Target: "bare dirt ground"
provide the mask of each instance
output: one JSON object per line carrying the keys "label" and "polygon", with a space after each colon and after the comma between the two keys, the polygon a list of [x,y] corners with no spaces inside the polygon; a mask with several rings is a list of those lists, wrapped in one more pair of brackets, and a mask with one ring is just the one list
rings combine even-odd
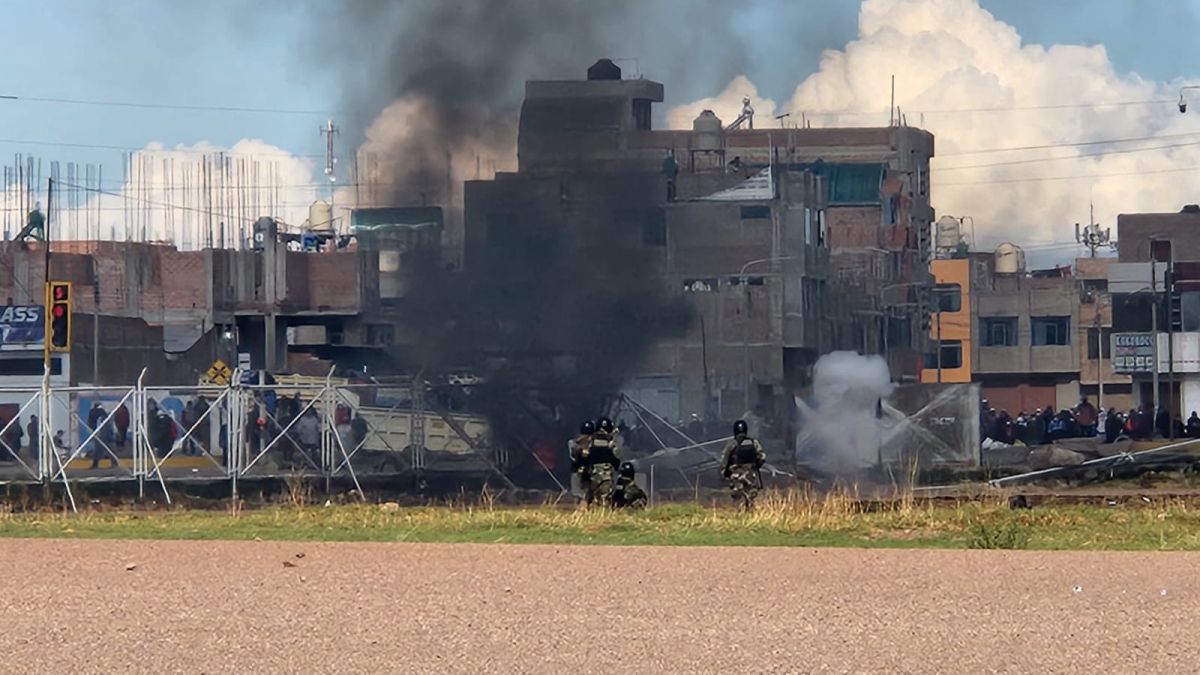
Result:
{"label": "bare dirt ground", "polygon": [[54,541],[0,539],[1,671],[37,673],[462,672],[534,673],[595,672],[1182,672],[1194,670],[1195,618],[1200,608],[1198,554],[1078,553],[468,545]]}

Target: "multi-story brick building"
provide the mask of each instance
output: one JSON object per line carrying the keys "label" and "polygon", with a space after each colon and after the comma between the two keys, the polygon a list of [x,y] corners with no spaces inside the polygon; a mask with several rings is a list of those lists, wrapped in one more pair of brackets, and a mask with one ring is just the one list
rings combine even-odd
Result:
{"label": "multi-story brick building", "polygon": [[663,85],[644,79],[622,79],[615,65],[601,60],[583,81],[528,81],[519,127],[518,171],[466,184],[464,266],[487,265],[508,255],[505,248],[515,240],[560,237],[573,243],[565,254],[584,260],[608,259],[652,270],[660,284],[689,304],[694,318],[684,335],[659,340],[626,383],[627,391],[674,420],[694,415],[730,419],[755,408],[767,416],[787,417],[793,395],[807,386],[810,368],[821,353],[840,348],[892,354],[894,374],[916,377],[925,339],[919,318],[923,303],[930,219],[928,167],[934,144],[930,133],[909,127],[732,129],[706,110],[689,130],[653,130],[652,104],[663,100]]}

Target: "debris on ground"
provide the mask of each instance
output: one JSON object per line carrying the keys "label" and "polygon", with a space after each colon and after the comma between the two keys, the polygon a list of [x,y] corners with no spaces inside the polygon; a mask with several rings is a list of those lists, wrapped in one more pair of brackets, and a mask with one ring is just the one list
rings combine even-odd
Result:
{"label": "debris on ground", "polygon": [[286,568],[293,568],[297,566],[296,564],[290,561],[283,561],[283,566]]}
{"label": "debris on ground", "polygon": [[137,569],[137,565],[132,563],[125,565],[126,572],[127,571],[133,571]]}
{"label": "debris on ground", "polygon": [[400,507],[397,502],[386,502],[380,505],[380,510],[386,512],[390,513],[394,512],[398,512]]}

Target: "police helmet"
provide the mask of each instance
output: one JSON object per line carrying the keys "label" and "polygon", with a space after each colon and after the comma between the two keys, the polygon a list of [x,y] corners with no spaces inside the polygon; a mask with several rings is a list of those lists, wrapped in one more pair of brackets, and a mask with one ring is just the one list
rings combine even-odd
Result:
{"label": "police helmet", "polygon": [[747,423],[743,420],[739,420],[734,423],[733,428],[733,433],[735,436],[740,435],[748,435],[748,427]]}
{"label": "police helmet", "polygon": [[627,477],[633,477],[636,473],[636,469],[633,463],[629,461],[624,461],[619,468],[619,475]]}
{"label": "police helmet", "polygon": [[608,433],[612,433],[614,431],[614,427],[613,423],[609,418],[605,417],[601,417],[596,423],[596,427],[600,430]]}
{"label": "police helmet", "polygon": [[585,435],[593,435],[596,429],[595,424],[591,420],[587,420],[582,423],[580,429],[580,434]]}

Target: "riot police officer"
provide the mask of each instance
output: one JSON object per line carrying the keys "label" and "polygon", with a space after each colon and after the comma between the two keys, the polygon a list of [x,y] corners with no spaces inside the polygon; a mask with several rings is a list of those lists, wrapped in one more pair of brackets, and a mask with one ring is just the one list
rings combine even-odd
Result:
{"label": "riot police officer", "polygon": [[611,506],[614,487],[614,475],[620,462],[620,452],[614,437],[615,429],[611,420],[602,416],[596,423],[589,448],[584,456],[585,462],[585,470],[589,485],[587,502],[590,504],[597,503],[604,506]]}
{"label": "riot police officer", "polygon": [[570,441],[569,448],[573,484],[572,488],[577,496],[587,496],[590,488],[588,481],[586,460],[591,448],[593,436],[596,430],[594,421],[586,420],[581,424],[579,434]]}
{"label": "riot police officer", "polygon": [[746,510],[751,510],[759,489],[762,487],[760,470],[765,462],[765,453],[760,443],[748,434],[748,426],[744,420],[738,420],[733,427],[733,437],[727,444],[722,455],[721,468],[723,477],[728,480],[733,498]]}
{"label": "riot police officer", "polygon": [[618,476],[612,498],[614,508],[642,509],[648,505],[648,496],[635,481],[636,475],[636,468],[632,462],[626,461],[621,463],[618,472]]}

